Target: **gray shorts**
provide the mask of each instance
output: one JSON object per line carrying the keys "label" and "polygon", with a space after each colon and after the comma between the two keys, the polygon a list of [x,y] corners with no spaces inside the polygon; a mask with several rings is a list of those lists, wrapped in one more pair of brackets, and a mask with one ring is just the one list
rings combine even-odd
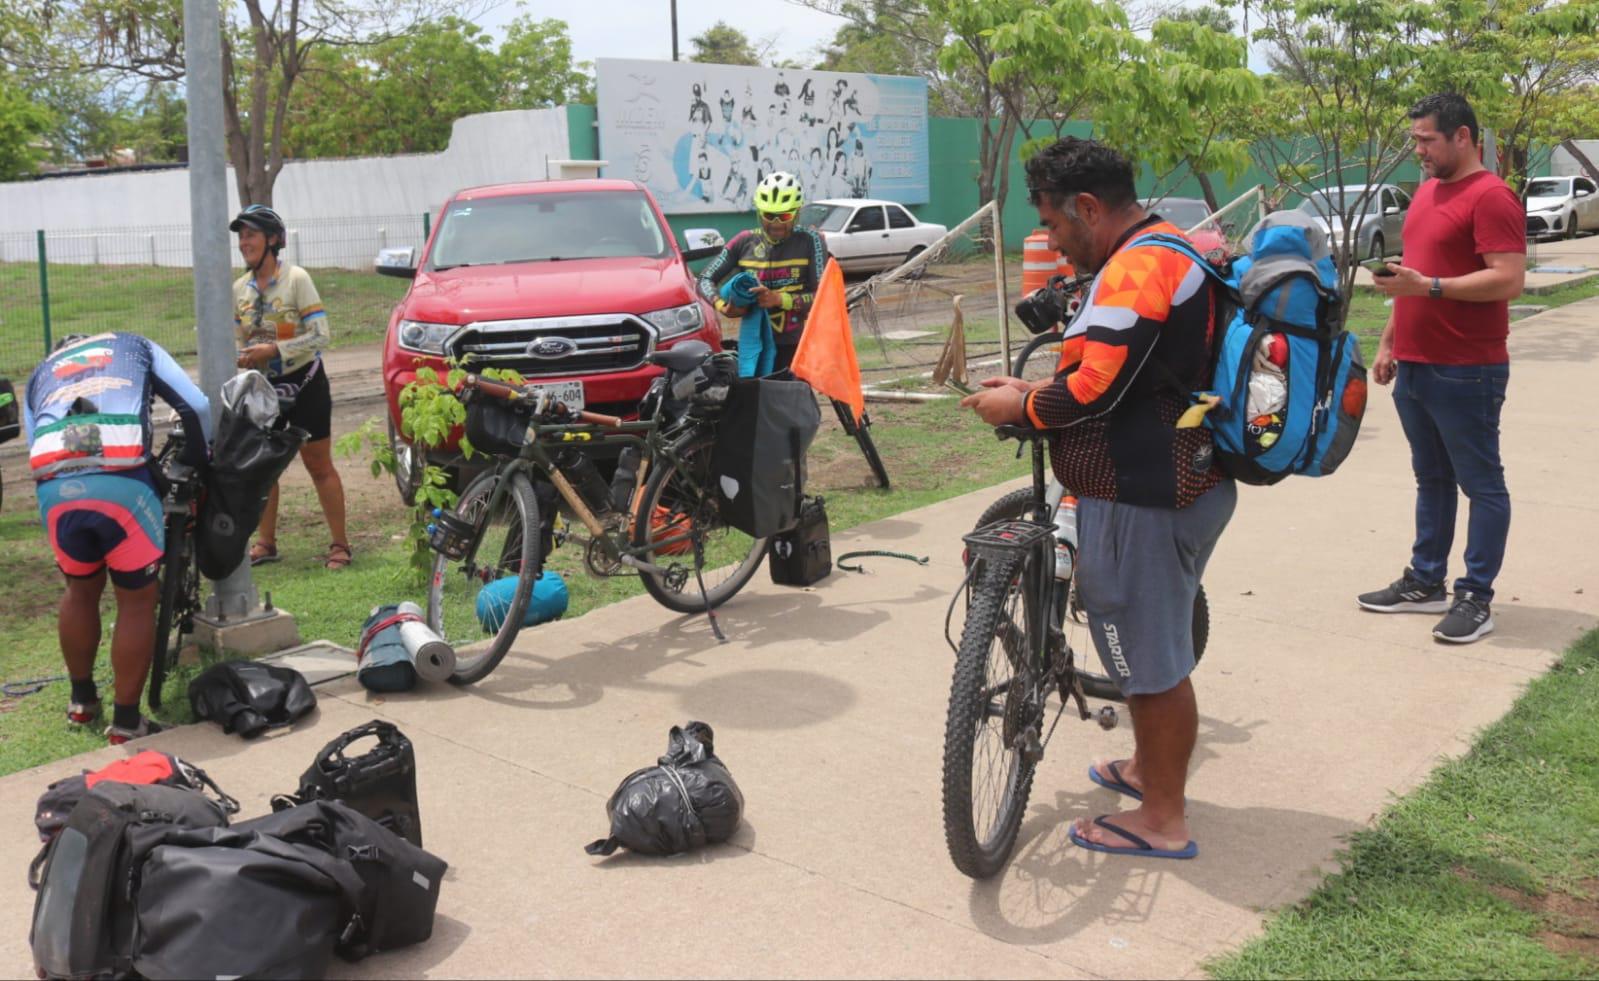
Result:
{"label": "gray shorts", "polygon": [[1177,686],[1195,667],[1192,610],[1205,566],[1237,503],[1236,485],[1226,480],[1182,510],[1120,504],[1085,497],[1079,500],[1078,527],[1077,588],[1098,654],[1108,675],[1117,682],[1124,695],[1157,694]]}

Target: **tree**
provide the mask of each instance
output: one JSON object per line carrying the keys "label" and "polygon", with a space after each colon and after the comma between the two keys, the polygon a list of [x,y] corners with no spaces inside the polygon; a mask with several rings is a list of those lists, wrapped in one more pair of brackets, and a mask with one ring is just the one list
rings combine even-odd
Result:
{"label": "tree", "polygon": [[1237,27],[1230,13],[1218,6],[1206,4],[1195,7],[1182,7],[1162,13],[1157,20],[1194,24],[1205,27],[1222,34],[1232,34]]}
{"label": "tree", "polygon": [[[1439,85],[1457,59],[1449,49],[1435,46],[1437,9],[1405,0],[1263,0],[1252,8],[1263,24],[1254,37],[1271,46],[1270,61],[1276,70],[1251,120],[1252,151],[1261,168],[1275,175],[1282,189],[1307,197],[1324,188],[1355,184],[1365,185],[1361,193],[1331,200],[1335,239],[1343,229],[1354,229],[1376,190],[1411,152],[1407,111],[1422,95]],[[1346,312],[1358,259],[1355,234],[1347,234],[1337,244],[1333,257],[1341,275],[1342,316]]]}
{"label": "tree", "polygon": [[45,150],[41,143],[44,134],[51,125],[52,118],[48,111],[33,101],[10,72],[0,70],[0,180],[9,180],[29,175],[35,172]]}
{"label": "tree", "polygon": [[693,50],[688,60],[699,63],[756,66],[761,65],[761,57],[747,36],[741,31],[719,20],[710,28],[690,40]]}
{"label": "tree", "polygon": [[531,16],[521,15],[508,25],[497,55],[501,90],[498,106],[509,109],[548,107],[579,103],[593,104],[595,98],[591,63],[585,62],[573,63],[567,23],[557,19],[533,20]]}

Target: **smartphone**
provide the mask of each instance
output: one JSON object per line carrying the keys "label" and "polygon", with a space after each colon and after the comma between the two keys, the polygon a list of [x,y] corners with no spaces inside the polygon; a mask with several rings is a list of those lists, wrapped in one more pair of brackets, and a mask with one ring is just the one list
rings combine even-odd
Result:
{"label": "smartphone", "polygon": [[977,390],[969,385],[959,382],[952,378],[948,378],[944,383],[946,387],[959,394],[964,397],[974,394]]}
{"label": "smartphone", "polygon": [[1359,264],[1369,271],[1375,276],[1380,277],[1386,277],[1396,275],[1393,271],[1388,268],[1388,260],[1382,259],[1368,259],[1363,261]]}

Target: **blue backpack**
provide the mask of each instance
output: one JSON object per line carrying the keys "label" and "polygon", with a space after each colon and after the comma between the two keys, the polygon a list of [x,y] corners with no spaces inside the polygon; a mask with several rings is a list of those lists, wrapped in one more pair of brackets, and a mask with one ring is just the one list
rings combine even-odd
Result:
{"label": "blue backpack", "polygon": [[1221,267],[1206,259],[1186,239],[1157,233],[1141,236],[1131,246],[1153,244],[1176,250],[1195,260],[1224,290],[1234,312],[1213,343],[1214,370],[1209,390],[1194,395],[1217,399],[1203,419],[1212,432],[1218,462],[1229,475],[1247,484],[1270,485],[1289,475],[1326,476],[1338,468],[1354,444],[1365,409],[1368,386],[1357,339],[1331,318],[1338,295],[1337,276],[1325,232],[1296,210],[1269,214],[1252,233],[1249,252]]}

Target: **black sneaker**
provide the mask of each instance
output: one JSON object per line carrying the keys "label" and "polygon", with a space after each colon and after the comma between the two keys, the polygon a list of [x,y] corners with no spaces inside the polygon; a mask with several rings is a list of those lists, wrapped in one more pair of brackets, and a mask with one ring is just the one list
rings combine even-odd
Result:
{"label": "black sneaker", "polygon": [[1470,643],[1491,632],[1494,628],[1489,602],[1470,592],[1462,590],[1456,593],[1454,603],[1449,612],[1433,630],[1433,636],[1439,640],[1454,643]]}
{"label": "black sneaker", "polygon": [[1383,589],[1358,595],[1357,602],[1360,607],[1370,611],[1386,613],[1439,613],[1451,609],[1447,591],[1442,583],[1428,584],[1416,579],[1407,566],[1400,578]]}

